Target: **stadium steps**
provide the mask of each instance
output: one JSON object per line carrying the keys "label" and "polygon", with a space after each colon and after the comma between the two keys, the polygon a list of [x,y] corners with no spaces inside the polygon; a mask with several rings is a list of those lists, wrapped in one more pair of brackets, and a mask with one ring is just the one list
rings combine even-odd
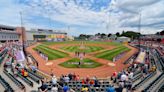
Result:
{"label": "stadium steps", "polygon": [[162,92],[164,89],[164,80],[163,83],[159,88],[158,92]]}
{"label": "stadium steps", "polygon": [[4,69],[4,73],[17,85],[20,89],[24,89],[25,87],[22,83],[17,80],[17,78],[10,73],[5,70]]}
{"label": "stadium steps", "polygon": [[[5,82],[8,82],[13,89],[14,90],[19,90],[19,89],[12,80],[7,77],[9,76],[6,76],[3,72],[3,65],[1,65],[0,69],[0,73],[2,77],[7,81]],[[2,92],[3,92],[3,90],[1,91],[1,89],[0,90],[0,92]],[[2,90],[3,89],[4,89],[3,87]],[[0,87],[1,88],[2,86]]]}
{"label": "stadium steps", "polygon": [[[154,76],[150,77],[152,78],[147,81],[141,86],[136,90],[140,91],[143,90],[147,87],[157,78],[158,78],[158,77],[161,73],[161,68],[162,66],[158,63],[160,63],[158,59],[159,59],[157,55],[157,51],[156,53],[154,53],[151,55],[153,60],[156,60],[154,61],[153,61],[157,67],[156,73],[157,72]],[[154,91],[156,90],[152,91],[152,92],[156,92]],[[156,87],[157,87],[157,86],[156,85]],[[154,89],[154,88],[153,87],[153,89]]]}
{"label": "stadium steps", "polygon": [[164,78],[156,85],[158,86],[154,87],[153,91],[154,89],[154,92],[157,91],[155,92],[160,92],[158,91],[162,92],[159,90],[162,90],[162,86],[164,91]]}
{"label": "stadium steps", "polygon": [[161,73],[158,77],[149,84],[144,90],[144,92],[151,92],[149,91],[153,92],[157,92],[159,90],[157,90],[163,82],[164,80],[163,76],[164,78],[164,73]]}
{"label": "stadium steps", "polygon": [[[0,67],[0,73],[3,79],[4,78],[6,80],[6,82],[8,82],[13,89],[13,90],[18,90],[19,88],[13,83],[11,79],[8,78],[3,72],[3,68],[4,68],[3,66],[5,62],[2,62]],[[5,90],[3,86],[0,87],[0,92],[3,92]],[[3,61],[5,61],[7,59],[7,56],[5,57]],[[2,89],[1,88],[2,87]],[[3,90],[1,91],[1,90]]]}
{"label": "stadium steps", "polygon": [[160,79],[158,80],[157,81],[150,90],[153,92],[157,92],[158,90],[156,89],[159,89],[160,85],[163,84],[164,80],[164,72],[161,78],[160,76]]}
{"label": "stadium steps", "polygon": [[[4,68],[3,70],[3,63],[5,62],[3,62],[0,68],[0,73],[2,77],[7,81],[5,82],[8,82],[13,89],[14,90],[16,90],[16,92],[22,92],[22,91],[9,77],[3,72]],[[27,82],[26,84],[21,78],[17,77],[17,80],[21,82],[25,87],[26,88],[26,92],[31,92],[33,90],[37,90],[40,85],[41,87],[41,84],[39,84],[30,79],[29,80],[33,82],[34,86],[32,87],[31,88],[28,84],[27,86]],[[3,86],[2,87],[0,83],[0,92],[3,92],[5,90]],[[5,57],[4,61],[6,59]]]}
{"label": "stadium steps", "polygon": [[29,92],[33,90],[37,90],[39,86],[37,85],[39,84],[35,84],[35,82],[33,87],[30,86],[21,79],[22,78],[17,77],[18,80],[25,86],[26,90],[26,92]]}
{"label": "stadium steps", "polygon": [[[157,72],[157,73],[149,79],[142,84],[140,84],[142,85],[138,87],[137,90],[139,91],[143,90],[154,80],[162,73],[158,71]],[[143,80],[141,80],[139,81],[143,82]]]}
{"label": "stadium steps", "polygon": [[4,92],[5,90],[5,89],[0,82],[0,92]]}

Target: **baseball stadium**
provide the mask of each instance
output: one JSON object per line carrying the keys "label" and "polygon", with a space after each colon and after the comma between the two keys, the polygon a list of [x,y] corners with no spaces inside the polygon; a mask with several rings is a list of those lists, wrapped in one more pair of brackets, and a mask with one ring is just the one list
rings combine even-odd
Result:
{"label": "baseball stadium", "polygon": [[[163,1],[154,1],[153,3],[147,0],[133,2],[130,0],[123,1],[115,0],[64,0],[13,0],[0,1],[0,7],[4,8],[4,14],[2,14],[3,19],[0,18],[0,86],[0,92],[164,92],[164,30],[160,28],[155,18],[145,14],[151,12],[146,9],[159,3],[159,8]],[[20,17],[17,18],[13,12],[18,10],[12,9],[12,6],[21,10]],[[149,21],[149,18],[154,21],[149,28],[146,22]],[[6,18],[5,13],[9,13],[13,13]],[[140,5],[141,9],[140,10],[136,4]],[[21,24],[17,21],[13,20],[20,20]],[[10,18],[16,17],[14,19],[10,20]],[[2,2],[5,6],[1,6]],[[123,7],[125,4],[127,7]],[[136,10],[131,9],[132,7]]]}

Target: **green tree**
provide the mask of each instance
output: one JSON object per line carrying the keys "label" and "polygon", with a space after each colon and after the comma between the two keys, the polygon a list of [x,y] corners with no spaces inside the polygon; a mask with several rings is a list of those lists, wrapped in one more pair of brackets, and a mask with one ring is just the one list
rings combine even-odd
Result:
{"label": "green tree", "polygon": [[116,36],[119,37],[120,35],[119,31],[118,33],[117,31]]}
{"label": "green tree", "polygon": [[123,36],[128,37],[133,39],[134,37],[134,39],[139,37],[140,35],[140,33],[131,31],[126,31],[128,32],[124,32],[120,35]]}

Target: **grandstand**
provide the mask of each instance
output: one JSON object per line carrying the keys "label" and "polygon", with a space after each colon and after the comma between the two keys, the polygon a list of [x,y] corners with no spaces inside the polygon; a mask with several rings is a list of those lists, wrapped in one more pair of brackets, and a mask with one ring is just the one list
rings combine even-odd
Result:
{"label": "grandstand", "polygon": [[[150,47],[152,48],[147,47],[143,44],[141,44],[141,52],[137,52],[125,60],[124,64],[128,66],[120,71],[116,71],[114,72],[109,76],[105,78],[100,78],[96,76],[92,77],[88,76],[87,75],[82,77],[76,74],[68,72],[65,75],[57,76],[53,73],[52,74],[48,74],[44,71],[40,70],[40,65],[38,64],[39,62],[35,57],[29,53],[28,53],[26,57],[22,49],[24,47],[23,46],[21,42],[15,41],[16,42],[11,42],[1,43],[0,52],[0,64],[1,62],[0,71],[0,91],[3,92],[3,91],[8,92],[43,92],[40,90],[48,90],[45,92],[63,92],[64,90],[68,90],[71,92],[114,92],[114,90],[117,92],[126,92],[127,90],[131,92],[161,92],[163,91],[164,79],[163,80],[164,75],[163,70],[164,72],[164,65],[163,50],[162,45],[159,47]],[[134,44],[133,45],[133,41],[130,45],[135,47],[136,49],[138,45]],[[117,61],[116,64],[120,64]],[[103,72],[102,70],[99,72]]]}
{"label": "grandstand", "polygon": [[[57,36],[56,34],[60,35],[60,33],[52,32],[45,32],[33,31],[22,32],[20,28],[5,26],[0,26],[1,34],[0,34],[3,38],[0,44],[0,91],[11,92],[42,92],[44,89],[47,92],[62,92],[67,90],[71,92],[123,92],[127,91],[134,92],[163,92],[164,74],[164,68],[163,45],[158,43],[158,47],[154,42],[153,45],[145,45],[146,39],[142,41],[138,49],[138,44],[132,41],[128,44],[124,45],[112,43],[104,42],[80,42],[76,41],[68,42],[45,43],[41,45],[37,42],[44,41],[64,41],[63,37],[67,37],[65,32],[64,34],[65,36]],[[39,48],[46,50],[50,53],[55,55],[55,59],[62,61],[66,56],[67,61],[68,59],[67,57],[73,56],[72,52],[78,51],[78,46],[80,43],[87,45],[83,48],[85,52],[92,56],[86,56],[102,64],[98,68],[90,69],[82,70],[84,69],[74,69],[62,68],[58,66],[54,67],[51,67],[52,63],[45,59],[46,54],[42,53],[36,56],[34,53],[39,53],[32,49],[39,44]],[[23,48],[24,42],[28,39],[36,39],[36,41],[31,43],[26,49],[24,52]],[[110,60],[112,60],[112,57],[121,57],[113,63],[109,63]],[[45,38],[36,38],[42,36],[46,34]],[[48,38],[51,33],[52,39]],[[93,72],[94,69],[94,74],[85,74]],[[27,48],[31,48],[31,53]],[[103,45],[95,45],[99,43]],[[93,55],[97,55],[97,57],[93,57]],[[55,44],[56,47],[53,47],[53,44]],[[28,38],[32,36],[35,38]],[[92,64],[93,62],[85,64]],[[14,40],[12,37],[9,36],[14,36]],[[66,47],[60,47],[62,46],[68,46]],[[54,52],[53,49],[57,49]],[[110,70],[113,68],[114,66],[114,70]],[[75,72],[70,72],[69,70],[73,71]],[[35,36],[39,34],[40,36]],[[31,32],[33,35],[31,36]],[[5,33],[6,37],[4,37]],[[43,65],[46,64],[47,66]]]}

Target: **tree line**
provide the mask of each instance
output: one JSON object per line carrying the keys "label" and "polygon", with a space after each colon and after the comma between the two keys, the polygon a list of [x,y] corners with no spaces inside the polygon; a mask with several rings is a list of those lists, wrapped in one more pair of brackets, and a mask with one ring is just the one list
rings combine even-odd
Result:
{"label": "tree line", "polygon": [[129,31],[124,32],[126,31],[122,31],[122,33],[117,32],[117,33],[114,34],[110,33],[107,34],[103,33],[97,33],[93,35],[81,34],[76,38],[81,39],[88,39],[93,36],[94,36],[101,38],[105,38],[113,36],[111,35],[116,35],[118,37],[124,36],[127,37],[134,39],[138,38],[141,34],[139,32]]}

